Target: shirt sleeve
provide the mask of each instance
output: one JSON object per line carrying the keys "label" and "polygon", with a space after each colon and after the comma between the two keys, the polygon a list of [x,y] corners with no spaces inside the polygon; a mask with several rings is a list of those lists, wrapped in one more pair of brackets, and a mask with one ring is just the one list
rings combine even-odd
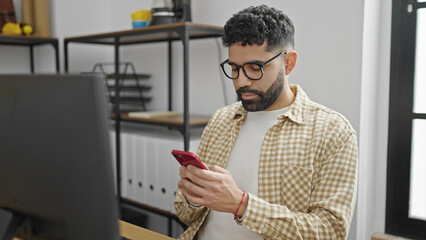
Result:
{"label": "shirt sleeve", "polygon": [[199,218],[199,217],[208,209],[202,206],[196,206],[188,202],[181,192],[179,188],[176,194],[174,204],[176,212],[176,214],[181,221],[186,224],[189,225]]}
{"label": "shirt sleeve", "polygon": [[354,133],[346,139],[338,150],[323,162],[318,174],[318,178],[312,192],[310,199],[309,207],[307,212],[302,212],[292,211],[283,204],[271,204],[260,198],[252,194],[250,196],[244,219],[236,222],[241,225],[253,231],[258,233],[267,239],[346,239],[350,226],[355,204],[357,184],[357,176],[358,154],[356,133]]}

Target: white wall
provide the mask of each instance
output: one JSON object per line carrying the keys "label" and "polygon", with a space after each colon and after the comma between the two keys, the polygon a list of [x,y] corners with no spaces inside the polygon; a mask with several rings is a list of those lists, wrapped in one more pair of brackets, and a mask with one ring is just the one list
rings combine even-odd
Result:
{"label": "white wall", "polygon": [[[307,3],[299,1],[241,1],[228,1],[222,0],[212,1],[201,0],[192,2],[193,22],[222,26],[231,15],[246,6],[264,3],[282,9],[292,18],[296,26],[296,49],[299,53],[299,62],[290,81],[302,85],[312,99],[343,113],[352,123],[357,130],[359,125],[359,108],[360,92],[363,1],[348,1],[330,0],[325,3],[317,1]],[[63,1],[51,0],[52,35],[60,39],[61,66],[63,63],[63,54],[62,39],[66,37],[129,29],[131,25],[130,14],[137,9],[150,8],[150,1],[128,0],[124,3],[117,0]],[[222,48],[222,59],[218,59],[216,44],[213,39],[192,41],[190,47],[190,101],[190,109],[197,113],[211,114],[217,108],[224,105],[223,95],[220,84],[218,62],[227,58],[227,50]],[[149,107],[153,109],[166,108],[166,100],[163,96],[166,88],[166,79],[167,73],[165,68],[167,56],[166,44],[156,44],[122,47],[121,56],[122,61],[132,60],[136,65],[138,70],[150,72],[152,76],[151,83],[153,87],[151,94],[154,98]],[[113,47],[81,44],[70,44],[69,48],[70,60],[70,72],[90,71],[96,62],[113,62]],[[28,51],[25,47],[0,46],[0,55],[9,55],[8,59],[0,58],[0,69],[1,73],[12,72],[29,72]],[[54,64],[53,49],[49,46],[36,47],[35,56],[35,72],[54,72]],[[181,71],[182,51],[181,42],[174,42],[174,75],[176,79],[175,104],[180,111],[182,99],[181,92],[182,69]],[[232,83],[227,81],[227,93],[229,99],[235,99]]]}
{"label": "white wall", "polygon": [[[365,1],[333,0],[319,1],[261,0],[217,0],[213,1],[197,0],[192,2],[193,22],[222,26],[232,14],[245,7],[262,3],[279,8],[289,15],[296,27],[296,50],[299,54],[297,66],[290,78],[290,82],[300,84],[312,99],[344,114],[359,133],[360,145],[360,170],[359,201],[349,239],[368,239],[372,232],[384,230],[384,199],[387,123],[388,73],[390,18],[390,1],[382,0]],[[129,0],[77,0],[71,1],[51,0],[51,18],[52,34],[61,41],[61,69],[63,70],[62,39],[66,37],[130,29],[131,24],[130,15],[134,10],[150,8],[151,1]],[[225,105],[220,80],[218,62],[227,58],[227,49],[220,47],[222,58],[218,59],[218,50],[214,39],[192,41],[190,45],[190,108],[193,113],[211,114],[218,108]],[[147,106],[151,109],[166,109],[167,46],[165,43],[121,47],[121,60],[134,62],[138,71],[152,73],[150,83],[153,87],[150,93],[154,100]],[[105,46],[71,44],[69,48],[70,58],[70,72],[90,71],[96,62],[113,62],[113,47]],[[29,72],[28,49],[21,47],[0,46],[0,73]],[[182,47],[180,42],[174,42],[173,47],[173,74],[175,79],[174,102],[175,109],[182,110]],[[37,72],[55,72],[53,50],[50,46],[36,47],[35,58]],[[235,100],[234,90],[230,80],[225,79],[228,99]]]}
{"label": "white wall", "polygon": [[363,54],[363,65],[360,129],[359,144],[360,152],[360,171],[358,200],[357,233],[358,239],[369,239],[374,232],[384,232],[385,226],[386,186],[387,148],[388,124],[389,92],[391,37],[391,18],[392,6],[391,1],[383,0],[370,0],[365,3]]}

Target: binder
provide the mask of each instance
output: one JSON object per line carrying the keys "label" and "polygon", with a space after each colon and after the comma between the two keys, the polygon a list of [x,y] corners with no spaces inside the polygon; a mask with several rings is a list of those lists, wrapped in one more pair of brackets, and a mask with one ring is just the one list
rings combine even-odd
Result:
{"label": "binder", "polygon": [[121,189],[121,197],[126,198],[128,198],[128,191],[127,184],[128,174],[127,170],[128,170],[127,166],[128,152],[128,145],[127,141],[129,133],[122,131],[120,137],[120,146],[121,150],[120,157],[120,177],[119,181]]}
{"label": "binder", "polygon": [[160,206],[158,203],[158,194],[156,194],[158,189],[158,178],[159,180],[157,165],[155,160],[159,157],[157,155],[158,149],[154,136],[145,136],[146,142],[146,160],[145,158],[146,168],[147,185],[146,196],[146,203],[150,206],[159,208]]}
{"label": "binder", "polygon": [[157,162],[156,160],[157,165],[162,166],[162,170],[159,174],[162,176],[160,179],[161,192],[158,193],[159,201],[161,208],[167,211],[172,212],[173,208],[174,192],[176,192],[178,180],[180,179],[179,174],[179,164],[174,158],[171,154],[172,149],[183,149],[183,142],[181,136],[166,136],[161,138],[157,139],[159,152]]}
{"label": "binder", "polygon": [[134,148],[135,170],[135,198],[134,200],[139,203],[147,204],[147,195],[149,194],[148,190],[147,175],[147,152],[146,139],[142,133],[137,133],[134,138]]}
{"label": "binder", "polygon": [[158,185],[159,177],[157,173],[157,167],[154,160],[157,158],[157,144],[152,140],[163,133],[151,128],[132,126],[126,126],[127,133],[132,135],[132,162],[127,162],[127,174],[132,175],[132,188],[127,189],[128,198],[136,202],[159,208],[160,205],[158,201],[158,192],[160,189]]}
{"label": "binder", "polygon": [[[175,213],[173,201],[177,190],[177,184],[180,178],[179,173],[179,164],[170,153],[174,149],[178,149],[183,150],[184,147],[182,135],[176,131],[143,128],[139,127],[128,127],[124,127],[121,136],[121,179],[122,197],[143,204],[169,212]],[[195,131],[191,133],[191,137],[189,151],[196,152],[200,141],[201,133]],[[114,135],[113,131],[111,134],[111,143],[115,142]]]}
{"label": "binder", "polygon": [[134,137],[135,139],[135,134],[131,132],[129,132],[125,134],[124,135],[123,143],[125,147],[124,151],[125,151],[124,155],[126,159],[123,161],[125,161],[124,168],[127,175],[125,179],[122,175],[122,180],[124,185],[126,189],[125,191],[127,199],[134,200],[136,199],[136,191],[135,176],[136,178],[135,159],[134,153],[135,145],[134,147],[135,143]]}

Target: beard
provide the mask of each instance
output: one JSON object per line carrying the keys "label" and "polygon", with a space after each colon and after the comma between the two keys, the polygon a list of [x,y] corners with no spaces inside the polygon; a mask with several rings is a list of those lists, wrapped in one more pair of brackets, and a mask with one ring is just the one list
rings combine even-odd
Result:
{"label": "beard", "polygon": [[[284,71],[282,67],[277,77],[271,86],[264,92],[255,89],[251,89],[247,86],[245,87],[239,88],[236,92],[238,96],[238,99],[242,102],[244,109],[251,112],[262,111],[269,107],[275,102],[282,92],[284,85]],[[252,100],[245,100],[241,97],[243,93],[254,93],[258,95],[260,99]]]}

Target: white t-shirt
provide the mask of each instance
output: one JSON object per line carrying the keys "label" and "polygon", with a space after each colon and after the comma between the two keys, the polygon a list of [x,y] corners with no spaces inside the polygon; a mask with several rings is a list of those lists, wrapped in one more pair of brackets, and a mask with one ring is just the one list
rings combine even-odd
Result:
{"label": "white t-shirt", "polygon": [[[287,111],[287,108],[271,111],[249,112],[244,122],[228,159],[226,169],[229,170],[238,187],[242,190],[254,194],[258,195],[258,173],[260,153],[264,137],[269,129],[277,122],[278,117]],[[229,213],[224,213],[211,210],[209,214],[200,229],[198,235],[198,240],[209,240],[216,239],[220,240],[227,239],[263,239],[260,235],[245,228],[237,224],[233,219],[233,215]]]}

